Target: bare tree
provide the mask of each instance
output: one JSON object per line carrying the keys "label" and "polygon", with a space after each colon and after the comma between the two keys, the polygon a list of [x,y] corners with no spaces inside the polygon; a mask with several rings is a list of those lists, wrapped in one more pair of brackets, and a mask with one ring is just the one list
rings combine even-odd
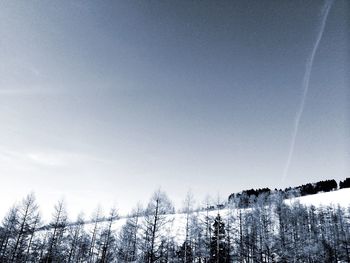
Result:
{"label": "bare tree", "polygon": [[29,242],[28,242],[26,255],[25,260],[26,262],[30,260],[30,257],[32,245],[34,237],[35,234],[37,229],[40,227],[41,223],[41,218],[39,213],[37,213],[37,214],[32,225],[29,230],[30,234]]}
{"label": "bare tree", "polygon": [[52,220],[50,224],[51,230],[50,236],[49,237],[47,255],[46,253],[45,262],[47,263],[56,262],[60,260],[62,260],[62,252],[60,248],[64,232],[65,232],[67,225],[67,215],[64,202],[63,200],[60,200],[55,206]]}
{"label": "bare tree", "polygon": [[205,250],[204,261],[205,263],[209,261],[210,251],[210,246],[212,235],[212,229],[211,225],[213,221],[213,217],[208,213],[215,208],[212,204],[213,203],[211,198],[208,194],[205,198],[204,202],[205,208],[205,214],[204,223],[203,221],[205,228]]}
{"label": "bare tree", "polygon": [[88,261],[89,263],[93,262],[95,255],[95,245],[97,236],[99,229],[98,230],[98,225],[101,220],[101,209],[99,206],[94,213],[92,221],[94,225],[91,237],[89,248],[89,256]]}
{"label": "bare tree", "polygon": [[113,255],[110,253],[109,252],[112,241],[112,240],[116,240],[112,237],[112,225],[114,221],[118,218],[117,210],[114,208],[112,208],[109,215],[107,222],[108,223],[107,228],[103,230],[101,236],[102,241],[102,245],[101,260],[98,262],[104,263],[111,262],[113,258]]}
{"label": "bare tree", "polygon": [[143,211],[142,207],[139,203],[136,208],[132,211],[124,226],[122,228],[119,234],[118,243],[118,259],[123,262],[129,262],[136,261],[138,257],[138,252],[137,254],[139,243],[139,239],[138,234],[140,227],[141,216],[143,215]]}
{"label": "bare tree", "polygon": [[185,198],[183,202],[184,207],[183,211],[184,211],[186,217],[185,234],[185,240],[183,245],[184,247],[184,261],[185,263],[193,261],[189,259],[189,253],[192,254],[191,252],[192,250],[192,244],[190,243],[189,236],[190,228],[189,230],[190,216],[193,211],[194,203],[194,199],[193,195],[191,191],[188,191]]}
{"label": "bare tree", "polygon": [[155,262],[161,258],[160,254],[160,250],[162,238],[162,229],[165,229],[167,225],[172,221],[167,214],[174,213],[174,208],[171,202],[167,196],[165,192],[159,190],[155,192],[150,200],[145,213],[143,226],[144,236],[144,244],[143,248],[144,258],[144,262],[151,263]]}
{"label": "bare tree", "polygon": [[14,247],[13,249],[11,261],[15,262],[18,261],[24,261],[25,253],[27,245],[28,247],[27,241],[28,243],[28,238],[35,228],[36,225],[39,220],[38,206],[37,206],[34,194],[32,193],[27,196],[27,197],[23,199],[22,204],[19,208],[18,213],[19,213],[17,234],[16,234]]}
{"label": "bare tree", "polygon": [[0,262],[5,262],[10,259],[11,255],[10,253],[12,249],[16,235],[17,235],[17,227],[19,223],[19,217],[18,206],[13,206],[3,220],[0,234]]}
{"label": "bare tree", "polygon": [[79,214],[75,224],[73,224],[70,228],[69,240],[68,242],[70,243],[69,246],[68,263],[74,262],[78,261],[76,259],[77,255],[77,251],[79,247],[79,241],[82,235],[82,234],[84,227],[84,222],[82,214]]}

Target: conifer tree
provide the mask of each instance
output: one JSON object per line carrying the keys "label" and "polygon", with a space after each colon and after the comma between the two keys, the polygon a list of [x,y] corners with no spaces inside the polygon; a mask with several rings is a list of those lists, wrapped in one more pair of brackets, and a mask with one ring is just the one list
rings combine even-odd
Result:
{"label": "conifer tree", "polygon": [[228,250],[226,232],[225,228],[225,224],[222,219],[220,215],[221,214],[218,214],[214,221],[213,228],[213,232],[210,247],[210,262],[213,263],[229,263]]}

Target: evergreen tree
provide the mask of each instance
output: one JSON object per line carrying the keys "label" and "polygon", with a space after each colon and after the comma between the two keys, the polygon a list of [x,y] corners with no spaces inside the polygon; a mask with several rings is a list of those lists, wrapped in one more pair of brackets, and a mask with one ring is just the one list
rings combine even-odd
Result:
{"label": "evergreen tree", "polygon": [[180,258],[181,262],[185,263],[189,263],[193,262],[193,254],[192,247],[189,241],[187,240],[188,241],[184,241],[182,245],[179,249],[178,256]]}
{"label": "evergreen tree", "polygon": [[226,233],[225,226],[225,225],[220,215],[221,214],[218,214],[214,221],[213,228],[213,232],[211,240],[210,249],[210,262],[213,263],[225,263],[229,262],[229,257]]}
{"label": "evergreen tree", "polygon": [[344,181],[340,181],[339,185],[339,189],[348,188],[350,188],[350,178],[346,178]]}

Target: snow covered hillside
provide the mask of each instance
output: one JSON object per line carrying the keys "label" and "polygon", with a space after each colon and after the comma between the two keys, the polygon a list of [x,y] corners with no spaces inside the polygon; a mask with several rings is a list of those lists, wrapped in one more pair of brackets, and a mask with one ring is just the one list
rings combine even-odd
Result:
{"label": "snow covered hillside", "polygon": [[310,195],[296,198],[294,198],[295,201],[299,201],[301,204],[308,205],[320,206],[335,205],[339,205],[344,207],[348,207],[350,204],[350,188],[346,188],[342,189],[330,192],[323,193],[319,193],[314,195]]}
{"label": "snow covered hillside", "polygon": [[[232,199],[230,204],[216,209],[208,203],[205,211],[192,212],[189,205],[184,209],[185,213],[174,213],[174,209],[165,192],[158,191],[154,193],[145,210],[140,207],[134,210],[132,217],[117,218],[113,208],[109,217],[103,217],[97,212],[93,219],[87,223],[81,219],[76,222],[68,222],[62,201],[57,205],[50,225],[38,226],[38,216],[34,213],[36,206],[33,195],[24,200],[23,205],[11,210],[0,228],[0,262],[136,262],[164,262],[205,262],[219,255],[227,260],[222,262],[350,262],[350,240],[348,234],[350,230],[350,187],[340,190],[284,200],[286,194],[279,191],[249,199],[249,208],[241,208],[242,199]],[[14,257],[28,259],[23,261],[10,261]]]}
{"label": "snow covered hillside", "polygon": [[[285,200],[285,203],[292,204],[298,202],[303,205],[310,206],[321,207],[332,206],[336,207],[339,205],[344,208],[350,207],[350,188],[342,189],[330,192],[322,193],[289,199]],[[166,216],[168,221],[169,221],[168,228],[163,231],[168,231],[168,232],[174,239],[179,244],[184,241],[185,237],[186,214],[182,213],[175,214],[170,214]],[[227,208],[218,210],[216,209],[208,211],[208,216],[213,219],[219,213],[223,218],[227,218],[232,211]],[[123,225],[125,225],[127,218],[123,218],[116,220],[113,224],[113,228],[116,232],[120,231]],[[196,217],[200,220],[204,221],[207,214],[206,210],[199,212],[194,212],[190,215]],[[247,209],[242,209],[243,211]]]}

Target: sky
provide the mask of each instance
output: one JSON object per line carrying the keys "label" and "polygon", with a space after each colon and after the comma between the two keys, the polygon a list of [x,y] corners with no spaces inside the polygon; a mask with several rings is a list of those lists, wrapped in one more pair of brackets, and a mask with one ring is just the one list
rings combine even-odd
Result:
{"label": "sky", "polygon": [[327,179],[342,180],[349,176],[350,133],[349,124],[349,66],[350,2],[343,0],[335,0],[331,8],[312,68],[309,88],[287,177],[283,180],[296,114],[303,94],[302,83],[306,61],[312,50],[318,31],[323,1],[241,1],[0,1],[0,216],[4,215],[9,207],[29,193],[34,192],[45,218],[49,218],[55,203],[63,198],[72,217],[82,210],[88,218],[99,203],[106,211],[115,204],[121,214],[126,213],[139,202],[146,204],[153,191],[159,188],[166,191],[179,209],[188,189],[192,191],[199,204],[208,194],[225,200],[229,194],[246,189],[263,187],[280,188]]}

